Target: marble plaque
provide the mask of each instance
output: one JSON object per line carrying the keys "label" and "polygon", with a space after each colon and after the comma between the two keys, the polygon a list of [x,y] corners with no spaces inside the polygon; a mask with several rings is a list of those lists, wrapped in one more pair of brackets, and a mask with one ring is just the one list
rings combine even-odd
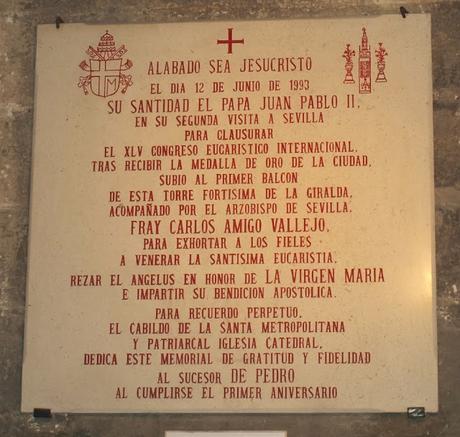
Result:
{"label": "marble plaque", "polygon": [[22,412],[44,407],[54,412],[405,412],[410,407],[423,407],[429,412],[437,411],[437,354],[435,312],[432,102],[430,16],[411,14],[405,19],[398,15],[347,19],[124,25],[40,25],[37,34],[35,109],[25,340],[22,388]]}

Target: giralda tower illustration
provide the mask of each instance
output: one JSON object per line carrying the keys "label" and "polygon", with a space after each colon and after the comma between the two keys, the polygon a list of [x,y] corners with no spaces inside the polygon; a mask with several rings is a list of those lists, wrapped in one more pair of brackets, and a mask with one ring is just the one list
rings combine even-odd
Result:
{"label": "giralda tower illustration", "polygon": [[362,30],[363,31],[361,44],[359,47],[359,93],[365,94],[366,93],[371,93],[371,54],[365,27],[363,27]]}

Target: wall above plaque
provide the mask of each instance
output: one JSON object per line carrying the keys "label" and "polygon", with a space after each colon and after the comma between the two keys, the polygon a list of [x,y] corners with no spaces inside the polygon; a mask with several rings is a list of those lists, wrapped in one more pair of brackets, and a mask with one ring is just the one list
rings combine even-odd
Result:
{"label": "wall above plaque", "polygon": [[125,25],[39,25],[37,40],[35,119],[22,410],[28,413],[38,407],[60,412],[406,412],[408,407],[424,407],[427,412],[437,411],[437,360],[434,279],[432,108],[430,16],[410,14],[404,21],[399,15],[349,19]]}

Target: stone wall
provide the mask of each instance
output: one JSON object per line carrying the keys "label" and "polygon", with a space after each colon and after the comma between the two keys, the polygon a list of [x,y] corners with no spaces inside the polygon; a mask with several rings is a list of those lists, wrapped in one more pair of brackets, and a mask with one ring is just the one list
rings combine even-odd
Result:
{"label": "stone wall", "polygon": [[36,24],[53,23],[58,15],[66,22],[111,23],[142,23],[213,20],[243,20],[365,16],[399,12],[400,4],[385,0],[316,0],[181,0],[171,1],[149,0],[79,0],[0,0],[0,411],[0,435],[9,437],[22,436],[140,436],[160,437],[167,429],[210,430],[288,430],[288,437],[362,437],[366,436],[397,437],[434,436],[455,437],[460,435],[460,160],[460,1],[408,1],[403,4],[410,13],[430,13],[432,17],[436,210],[439,370],[440,396],[440,413],[417,420],[409,419],[403,414],[299,414],[215,415],[211,414],[55,415],[50,419],[35,419],[30,415],[20,413],[21,373],[25,296],[30,172],[32,156],[32,133],[34,94],[34,62]]}

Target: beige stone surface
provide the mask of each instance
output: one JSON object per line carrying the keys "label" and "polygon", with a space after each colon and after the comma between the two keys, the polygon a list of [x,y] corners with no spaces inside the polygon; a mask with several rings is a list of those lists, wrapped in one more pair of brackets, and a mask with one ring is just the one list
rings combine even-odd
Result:
{"label": "beige stone surface", "polygon": [[[398,14],[366,19],[296,20],[117,26],[38,26],[27,307],[22,410],[30,413],[39,404],[56,412],[333,411],[405,412],[409,406],[423,405],[428,412],[437,411],[437,357],[433,291],[433,177],[430,15],[412,15],[403,22]],[[133,274],[171,276],[184,295],[140,301],[139,294],[147,286],[132,284]],[[154,340],[182,338],[192,341],[205,337],[206,345],[193,350],[151,346]],[[237,299],[216,297],[216,290],[257,289],[263,297]],[[249,204],[277,205],[277,212],[233,214],[231,206]],[[172,153],[158,157],[156,150],[163,144],[197,146],[193,155]],[[347,43],[356,48],[354,79],[350,70],[346,77],[341,54]],[[152,205],[171,209],[167,213],[124,215],[123,208]],[[185,239],[225,241],[217,248],[180,249]],[[388,53],[386,69],[376,69],[375,52],[381,40]],[[242,146],[239,152],[209,152],[209,144]],[[230,188],[254,189],[254,198],[249,198],[227,194]],[[236,42],[230,54],[230,47],[218,43],[231,27]],[[98,50],[82,68],[76,68],[88,45]],[[144,244],[147,239],[160,239],[166,247],[155,251]],[[212,316],[190,315],[196,307],[220,311]],[[215,286],[206,277],[211,273],[228,275]],[[251,153],[247,144],[266,144],[266,152]],[[251,362],[254,352],[270,356],[268,362]],[[309,240],[297,247],[284,243],[285,238]],[[193,191],[180,201],[169,197],[185,189]],[[266,189],[276,189],[276,201],[267,200]],[[369,78],[361,75],[363,61],[371,68]],[[262,136],[256,140],[232,138],[241,134]],[[202,377],[203,381],[186,382],[186,375]],[[270,61],[270,71],[260,71],[263,60]],[[171,288],[171,280],[149,289]],[[181,322],[190,325],[187,335],[180,332]],[[184,62],[184,72],[174,70],[177,61]],[[115,55],[120,46],[126,48],[121,60]],[[290,164],[294,158],[303,160],[300,168]],[[241,123],[232,122],[231,114],[243,117]],[[147,323],[148,333],[134,330]],[[285,365],[275,364],[284,353]],[[120,199],[108,201],[116,190]],[[275,261],[284,253],[290,260]],[[195,273],[196,284],[186,279]],[[214,92],[218,80],[223,91]],[[297,212],[286,210],[294,202]],[[276,80],[279,90],[269,90]],[[110,277],[118,273],[117,286]],[[247,274],[256,278],[248,285]],[[248,169],[248,156],[255,161]],[[166,394],[148,394],[158,389]],[[231,364],[223,356],[232,354]],[[173,174],[178,181],[166,181]]]}

